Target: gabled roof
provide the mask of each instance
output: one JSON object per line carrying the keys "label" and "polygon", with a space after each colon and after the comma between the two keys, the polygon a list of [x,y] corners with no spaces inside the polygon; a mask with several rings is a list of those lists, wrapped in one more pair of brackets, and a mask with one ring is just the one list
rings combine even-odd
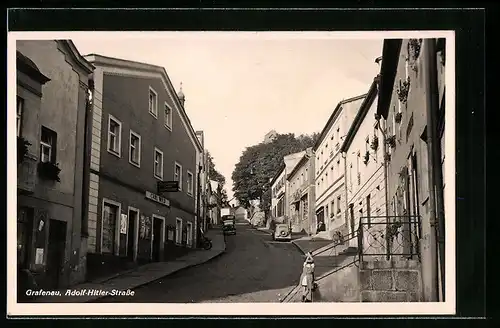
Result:
{"label": "gabled roof", "polygon": [[360,107],[352,123],[345,139],[340,149],[341,152],[345,152],[351,144],[359,128],[367,114],[377,95],[377,87],[379,79],[379,76],[374,78],[366,97]]}
{"label": "gabled roof", "polygon": [[198,150],[199,152],[203,152],[203,148],[199,140],[187,114],[176,92],[164,67],[145,63],[110,57],[94,54],[90,54],[85,56],[91,63],[104,67],[113,67],[127,69],[134,71],[160,74],[166,90],[173,102],[184,126],[192,142]]}
{"label": "gabled roof", "polygon": [[88,73],[92,73],[95,67],[87,60],[81,55],[74,44],[71,40],[58,40],[58,42],[65,46],[68,49],[71,56],[76,63]]}
{"label": "gabled roof", "polygon": [[294,174],[310,159],[313,153],[312,151],[312,147],[308,148],[307,148],[304,154],[297,164],[296,164],[292,170],[287,176],[287,180],[289,181]]}
{"label": "gabled roof", "polygon": [[272,186],[275,183],[278,178],[283,172],[284,171],[286,166],[284,162],[283,161],[280,167],[276,173],[275,174],[270,183]]}
{"label": "gabled roof", "polygon": [[330,117],[322,131],[320,135],[313,148],[314,151],[316,151],[325,137],[327,132],[328,132],[335,121],[340,114],[342,106],[347,103],[359,100],[367,96],[366,95],[365,93],[364,95],[362,95],[346,99],[339,102]]}
{"label": "gabled roof", "polygon": [[287,178],[288,181],[290,181],[291,177],[293,177],[296,172],[308,161],[311,156],[309,154],[305,154],[288,175]]}
{"label": "gabled roof", "polygon": [[389,109],[396,75],[399,62],[399,56],[403,39],[385,39],[383,46],[382,59],[380,76],[379,94],[377,108],[377,114],[381,116],[385,119],[387,119]]}

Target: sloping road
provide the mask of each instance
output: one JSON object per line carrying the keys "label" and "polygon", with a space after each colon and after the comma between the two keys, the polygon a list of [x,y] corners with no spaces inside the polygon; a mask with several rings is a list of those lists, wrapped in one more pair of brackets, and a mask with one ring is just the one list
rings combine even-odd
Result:
{"label": "sloping road", "polygon": [[288,242],[273,242],[270,235],[252,228],[246,221],[238,221],[237,226],[237,235],[226,237],[226,253],[219,257],[205,264],[178,272],[162,279],[141,287],[135,290],[135,295],[131,297],[109,297],[98,300],[99,303],[114,302],[188,303],[221,302],[278,302],[279,294],[283,295],[287,293],[297,284],[302,268],[303,256],[293,244]]}

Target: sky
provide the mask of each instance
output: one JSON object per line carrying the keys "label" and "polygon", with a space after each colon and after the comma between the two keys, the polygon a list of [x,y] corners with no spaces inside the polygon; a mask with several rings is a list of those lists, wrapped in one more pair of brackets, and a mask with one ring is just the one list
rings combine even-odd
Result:
{"label": "sky", "polygon": [[177,91],[181,83],[186,98],[185,109],[195,130],[203,130],[205,134],[205,146],[213,156],[217,170],[224,175],[229,199],[233,196],[231,174],[244,149],[262,141],[266,133],[273,129],[280,133],[308,134],[321,131],[338,102],[344,99],[366,93],[380,68],[374,60],[381,55],[383,36],[378,39],[350,39],[304,33],[297,34],[281,33],[193,33],[169,32],[150,34],[142,32],[133,36],[126,33],[117,33],[107,37],[93,37],[91,33],[71,38],[82,55],[92,53],[163,66]]}

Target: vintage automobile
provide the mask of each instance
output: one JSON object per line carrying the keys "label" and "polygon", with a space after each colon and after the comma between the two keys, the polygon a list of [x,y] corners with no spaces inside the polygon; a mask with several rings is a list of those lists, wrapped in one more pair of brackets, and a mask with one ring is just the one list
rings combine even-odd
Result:
{"label": "vintage automobile", "polygon": [[224,235],[228,235],[231,234],[235,235],[236,234],[235,221],[235,216],[231,215],[226,215],[222,217],[223,227],[223,231]]}
{"label": "vintage automobile", "polygon": [[291,241],[292,238],[291,233],[291,229],[289,225],[287,224],[276,224],[273,235],[273,240]]}

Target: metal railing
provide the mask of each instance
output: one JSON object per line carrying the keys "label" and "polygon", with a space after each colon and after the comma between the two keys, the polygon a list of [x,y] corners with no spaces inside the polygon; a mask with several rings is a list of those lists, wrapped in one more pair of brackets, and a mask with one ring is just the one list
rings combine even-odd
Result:
{"label": "metal railing", "polygon": [[358,233],[358,251],[361,262],[365,256],[376,257],[384,257],[388,260],[396,256],[403,257],[409,259],[420,258],[420,238],[421,234],[420,217],[412,215],[405,215],[401,216],[381,216],[361,217],[359,222]]}

